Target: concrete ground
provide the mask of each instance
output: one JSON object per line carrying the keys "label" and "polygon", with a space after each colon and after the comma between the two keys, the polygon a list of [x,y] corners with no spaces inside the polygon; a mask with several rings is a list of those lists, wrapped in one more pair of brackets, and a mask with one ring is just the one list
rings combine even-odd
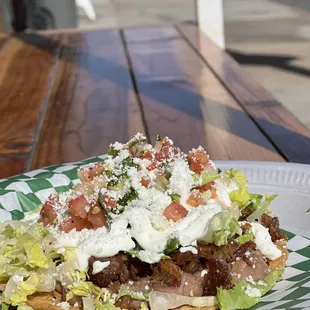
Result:
{"label": "concrete ground", "polygon": [[[247,71],[305,124],[310,128],[310,0],[223,0],[224,4],[226,48],[231,54]],[[92,0],[97,14],[97,20],[93,22],[89,21],[81,11],[79,11],[79,27],[86,28],[155,25],[171,24],[183,21],[196,20],[195,5],[195,0]]]}
{"label": "concrete ground", "polygon": [[258,81],[306,125],[310,128],[310,0],[278,0],[273,2],[265,0],[226,0],[224,4],[225,14],[225,32],[227,49],[236,60]]}

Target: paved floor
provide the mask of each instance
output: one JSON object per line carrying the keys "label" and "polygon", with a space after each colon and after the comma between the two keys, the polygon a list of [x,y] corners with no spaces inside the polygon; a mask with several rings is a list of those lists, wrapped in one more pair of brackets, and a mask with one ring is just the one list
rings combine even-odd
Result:
{"label": "paved floor", "polygon": [[[225,34],[227,49],[244,68],[305,124],[310,128],[310,0],[224,0]],[[80,27],[87,28],[100,27],[135,26],[167,24],[196,19],[195,0],[93,0],[98,19],[94,23],[87,20],[80,10],[79,19]]]}
{"label": "paved floor", "polygon": [[[274,1],[260,0],[245,1],[241,0],[224,1],[225,7],[225,30],[227,49],[236,60],[258,81],[267,89],[283,104],[290,110],[305,124],[310,128],[310,5],[310,0],[298,1],[299,7],[292,6],[293,1],[285,0]],[[309,5],[303,5],[308,8],[309,12],[300,9],[301,5],[307,2]]]}

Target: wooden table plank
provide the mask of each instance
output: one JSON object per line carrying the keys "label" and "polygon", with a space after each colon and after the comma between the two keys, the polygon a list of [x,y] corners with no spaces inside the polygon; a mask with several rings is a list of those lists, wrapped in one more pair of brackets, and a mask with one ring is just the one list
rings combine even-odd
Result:
{"label": "wooden table plank", "polygon": [[5,45],[7,43],[8,39],[7,37],[0,37],[0,52],[1,50]]}
{"label": "wooden table plank", "polygon": [[258,160],[283,161],[283,159],[262,133],[206,65],[189,45],[173,27],[156,27],[151,28],[126,29],[124,32],[135,78],[141,99],[150,136],[154,143],[156,134],[169,135],[184,151],[201,144],[206,147],[213,159]]}
{"label": "wooden table plank", "polygon": [[32,163],[31,168],[38,168],[47,165],[80,160],[89,157],[106,153],[109,144],[116,141],[125,142],[137,132],[145,132],[138,102],[133,88],[125,55],[118,30],[107,30],[79,33],[62,34],[61,39],[62,48],[54,86],[51,90],[50,101]]}
{"label": "wooden table plank", "polygon": [[0,52],[0,62],[1,66],[0,75],[0,116],[1,120],[0,125],[0,178],[20,173],[22,172],[31,152],[33,144],[35,140],[35,135],[42,104],[45,98],[46,92],[50,84],[49,78],[54,64],[57,47],[54,42],[49,39],[42,37],[38,38],[32,35],[22,35],[17,37],[8,37],[4,47]]}
{"label": "wooden table plank", "polygon": [[246,110],[260,128],[261,128],[288,161],[310,164],[310,130],[299,121],[296,117],[277,101],[248,74],[227,54],[220,49],[204,35],[198,30],[196,26],[184,24],[177,27],[184,36],[197,50],[201,56],[238,101],[241,106]]}

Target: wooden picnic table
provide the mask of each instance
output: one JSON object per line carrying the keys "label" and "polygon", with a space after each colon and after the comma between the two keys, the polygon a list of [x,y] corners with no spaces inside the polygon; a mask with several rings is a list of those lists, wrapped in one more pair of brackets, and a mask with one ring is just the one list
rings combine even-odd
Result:
{"label": "wooden picnic table", "polygon": [[213,159],[241,160],[282,161],[310,163],[310,131],[256,82],[227,54],[216,46],[191,23],[177,26],[113,29],[81,32],[73,31],[22,34],[0,38],[0,178],[49,165],[74,161],[105,153],[110,143],[116,141],[125,142],[137,132],[144,132],[154,144],[157,134],[170,136],[185,152],[198,145],[204,146]]}

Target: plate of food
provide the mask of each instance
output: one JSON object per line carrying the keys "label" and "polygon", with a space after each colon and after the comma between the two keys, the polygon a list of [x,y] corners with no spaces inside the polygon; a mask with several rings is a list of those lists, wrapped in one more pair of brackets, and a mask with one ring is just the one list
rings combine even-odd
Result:
{"label": "plate of food", "polygon": [[310,242],[308,210],[310,206],[310,169],[305,165],[274,163],[220,161],[214,163],[201,146],[185,154],[168,138],[158,137],[153,147],[142,134],[138,134],[125,144],[117,142],[111,145],[106,155],[79,162],[47,167],[0,181],[0,285],[2,309],[35,310],[112,310],[127,309],[140,310],[193,309],[197,310],[268,309],[310,309]]}

